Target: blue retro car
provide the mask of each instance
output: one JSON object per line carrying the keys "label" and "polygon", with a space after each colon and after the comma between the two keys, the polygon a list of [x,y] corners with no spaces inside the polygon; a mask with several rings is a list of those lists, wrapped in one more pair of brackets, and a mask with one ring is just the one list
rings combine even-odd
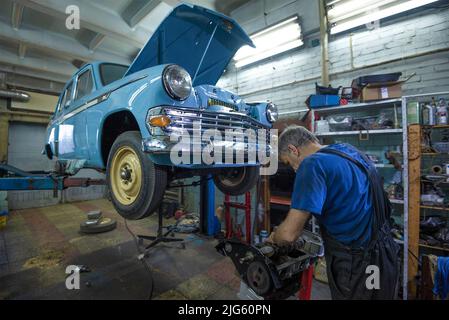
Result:
{"label": "blue retro car", "polygon": [[[219,13],[197,6],[183,4],[176,7],[161,24],[130,66],[101,62],[93,62],[85,65],[69,80],[60,96],[56,109],[48,128],[44,152],[50,158],[56,157],[60,166],[73,172],[73,168],[92,168],[106,173],[108,186],[113,204],[120,215],[131,220],[142,219],[156,211],[161,202],[167,185],[174,180],[197,176],[212,175],[216,186],[225,193],[233,195],[243,194],[253,187],[259,175],[260,162],[247,161],[249,150],[256,150],[261,145],[256,142],[234,143],[224,142],[222,147],[246,153],[244,161],[204,163],[190,162],[174,163],[171,155],[178,144],[172,137],[172,133],[193,134],[211,129],[221,133],[229,129],[269,129],[277,118],[277,108],[271,103],[245,103],[239,96],[215,86],[229,62],[239,48],[245,45],[254,46],[250,38],[235,21]],[[199,149],[213,143],[213,139],[207,142],[193,139],[177,151],[184,152],[193,151],[192,158]]]}

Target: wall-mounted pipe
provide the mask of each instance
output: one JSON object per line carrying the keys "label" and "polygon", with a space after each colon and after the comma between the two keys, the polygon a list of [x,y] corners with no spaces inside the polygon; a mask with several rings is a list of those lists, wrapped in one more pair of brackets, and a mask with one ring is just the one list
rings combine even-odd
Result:
{"label": "wall-mounted pipe", "polygon": [[27,93],[22,91],[8,90],[0,89],[0,98],[11,99],[17,101],[24,102],[28,102],[30,99],[30,95]]}
{"label": "wall-mounted pipe", "polygon": [[354,61],[354,57],[353,42],[353,34],[352,32],[349,36],[349,41],[350,57],[350,63],[352,71],[354,69],[355,69]]}
{"label": "wall-mounted pipe", "polygon": [[328,47],[329,43],[328,24],[325,0],[318,0],[319,2],[320,27],[320,33],[321,55],[321,60],[322,74],[321,79],[322,85],[327,87],[329,84],[329,52]]}

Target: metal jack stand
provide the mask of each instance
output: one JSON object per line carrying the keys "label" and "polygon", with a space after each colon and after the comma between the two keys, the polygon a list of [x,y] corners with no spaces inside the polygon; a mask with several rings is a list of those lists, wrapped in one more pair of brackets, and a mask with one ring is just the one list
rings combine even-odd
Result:
{"label": "metal jack stand", "polygon": [[245,216],[246,240],[247,244],[252,244],[251,225],[251,193],[247,192],[245,195],[245,203],[241,203],[231,202],[229,195],[225,195],[225,199],[224,203],[225,207],[226,234],[226,238],[229,239],[235,236],[241,237],[240,230],[237,235],[233,229],[231,216],[230,209],[234,208],[245,211]]}
{"label": "metal jack stand", "polygon": [[[167,227],[169,228],[163,226],[163,216],[162,210],[161,206],[158,210],[158,225],[157,236],[136,235],[139,240],[139,245],[143,245],[143,240],[149,240],[152,242],[146,246],[144,252],[144,256],[146,256],[149,250],[154,247],[160,243],[165,243],[184,242],[184,239],[174,238],[174,232],[172,227]],[[180,249],[185,249],[185,245],[186,244],[182,243]],[[168,229],[165,233],[163,231],[164,227]],[[173,237],[167,237],[172,233]]]}

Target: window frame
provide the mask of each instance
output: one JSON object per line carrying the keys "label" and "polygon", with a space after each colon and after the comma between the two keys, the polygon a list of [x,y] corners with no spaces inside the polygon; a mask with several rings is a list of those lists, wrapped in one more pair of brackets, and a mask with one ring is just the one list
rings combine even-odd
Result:
{"label": "window frame", "polygon": [[103,66],[109,65],[120,66],[126,68],[125,72],[124,72],[122,77],[124,76],[126,72],[129,68],[129,66],[123,64],[113,63],[105,62],[107,63],[102,63],[98,66],[101,84],[104,86],[106,86],[120,79],[114,80],[114,81],[107,84],[105,83],[104,78],[103,70]]}
{"label": "window frame", "polygon": [[[89,65],[89,67],[84,69],[80,72],[78,74],[76,78],[76,84],[74,90],[73,96],[74,100],[72,101],[77,101],[87,96],[96,90],[96,86],[94,77],[93,76],[93,72],[91,67]],[[90,72],[90,76],[92,84],[92,90],[88,93],[81,97],[78,97],[78,83],[80,79],[80,77],[84,75],[86,72]]]}
{"label": "window frame", "polygon": [[[71,80],[68,84],[64,89],[64,92],[61,98],[60,105],[58,112],[63,111],[61,110],[66,109],[73,103],[74,85],[74,80]],[[69,104],[65,103],[63,103],[65,98],[66,98],[66,93],[69,88],[70,88],[70,102]]]}

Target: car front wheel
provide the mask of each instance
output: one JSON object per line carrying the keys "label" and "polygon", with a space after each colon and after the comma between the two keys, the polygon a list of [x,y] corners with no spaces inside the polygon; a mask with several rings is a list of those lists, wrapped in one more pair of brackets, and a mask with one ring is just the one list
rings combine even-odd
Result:
{"label": "car front wheel", "polygon": [[167,176],[166,171],[155,165],[141,149],[141,134],[137,131],[130,131],[122,134],[116,139],[109,154],[107,166],[107,181],[110,192],[112,202],[118,213],[123,217],[130,220],[138,220],[149,216],[157,210],[163,198],[167,182]]}
{"label": "car front wheel", "polygon": [[255,185],[258,180],[260,173],[259,166],[253,166],[249,167],[228,168],[224,169],[218,174],[214,176],[214,182],[217,188],[224,193],[232,196],[236,196],[244,194],[252,189]]}

